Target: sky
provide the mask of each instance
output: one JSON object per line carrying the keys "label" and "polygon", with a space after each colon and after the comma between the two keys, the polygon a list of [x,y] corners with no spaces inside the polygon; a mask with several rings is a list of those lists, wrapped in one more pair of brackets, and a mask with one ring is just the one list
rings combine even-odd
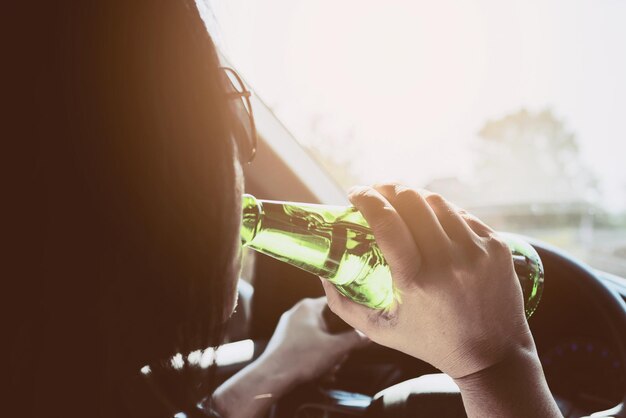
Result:
{"label": "sky", "polygon": [[401,0],[206,0],[217,24],[213,34],[222,50],[253,88],[302,143],[328,147],[340,161],[348,161],[361,183],[395,180],[418,186],[440,177],[471,175],[473,146],[484,123],[524,108],[534,112],[549,108],[578,139],[583,161],[599,180],[602,193],[601,205],[611,210],[626,210],[626,20],[626,2],[619,0],[537,0],[513,1],[491,0],[439,1]]}

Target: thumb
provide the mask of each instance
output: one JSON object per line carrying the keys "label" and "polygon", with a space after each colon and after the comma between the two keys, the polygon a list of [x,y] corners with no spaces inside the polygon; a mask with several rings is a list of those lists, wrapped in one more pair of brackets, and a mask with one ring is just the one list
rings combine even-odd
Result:
{"label": "thumb", "polygon": [[332,335],[331,337],[335,348],[334,351],[340,353],[347,353],[355,349],[364,348],[372,342],[365,335],[356,330],[352,330]]}
{"label": "thumb", "polygon": [[323,287],[327,297],[328,308],[355,329],[367,333],[367,329],[369,326],[368,318],[372,311],[373,310],[350,300],[338,292],[333,284],[322,278],[320,278]]}
{"label": "thumb", "polygon": [[371,340],[364,334],[361,332],[357,330],[352,330],[354,331],[348,331],[348,333],[352,334],[350,338],[351,342],[353,348],[363,348],[371,344]]}

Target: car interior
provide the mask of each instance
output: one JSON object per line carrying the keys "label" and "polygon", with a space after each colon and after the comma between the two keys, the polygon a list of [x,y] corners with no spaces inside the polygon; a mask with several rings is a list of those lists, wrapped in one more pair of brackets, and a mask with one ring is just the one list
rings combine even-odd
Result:
{"label": "car interior", "polygon": [[[515,202],[505,208],[515,214],[513,223],[500,222],[505,216],[501,212],[505,206],[498,201],[492,206],[485,205],[482,212],[472,213],[481,219],[488,214],[485,222],[498,231],[512,233],[531,244],[539,255],[543,264],[545,282],[538,307],[528,320],[550,391],[564,417],[603,417],[626,418],[626,174],[624,162],[626,138],[623,130],[610,135],[605,134],[616,126],[626,130],[623,115],[626,106],[619,110],[615,103],[624,103],[626,92],[623,74],[626,74],[626,49],[620,32],[610,32],[607,43],[600,42],[589,47],[582,35],[568,43],[562,56],[548,57],[546,67],[551,69],[558,60],[571,53],[578,59],[570,67],[573,73],[577,66],[597,67],[591,81],[575,79],[575,88],[565,88],[571,96],[567,96],[573,107],[584,101],[586,106],[578,113],[584,113],[591,107],[604,107],[608,116],[603,114],[594,119],[596,126],[610,120],[616,125],[597,126],[599,134],[587,135],[586,143],[577,144],[574,140],[584,136],[567,113],[570,109],[564,110],[548,101],[537,106],[547,106],[538,110],[536,103],[516,102],[507,107],[490,107],[490,112],[473,127],[472,139],[483,138],[488,151],[498,135],[506,138],[512,127],[522,132],[519,148],[504,151],[513,156],[500,166],[486,168],[507,171],[517,170],[518,166],[509,168],[505,165],[512,160],[523,168],[526,161],[543,159],[541,163],[551,169],[551,157],[564,165],[554,168],[555,187],[542,187],[555,195],[555,200],[545,207],[535,201]],[[277,7],[267,7],[267,2],[245,1],[195,0],[203,19],[221,19],[222,8],[242,12],[242,23],[223,19],[221,28],[207,27],[216,46],[222,67],[231,68],[241,75],[246,86],[251,91],[250,100],[258,140],[254,161],[242,165],[246,192],[260,199],[333,205],[349,205],[346,190],[351,179],[340,179],[327,163],[320,159],[310,141],[301,138],[302,129],[284,116],[289,113],[289,95],[281,96],[282,102],[266,94],[272,83],[254,85],[260,77],[253,76],[249,70],[254,62],[277,60],[281,55],[264,54],[268,51],[260,51],[246,62],[237,58],[254,51],[257,46],[250,38],[263,29],[269,34],[266,39],[288,38],[296,32],[284,33],[272,26],[294,27],[310,20],[309,35],[285,41],[286,45],[304,55],[314,55],[315,41],[325,42],[326,47],[334,43],[336,34],[331,31],[350,33],[351,28],[344,23],[362,18],[360,29],[368,32],[367,42],[376,41],[381,32],[395,30],[395,19],[403,19],[397,26],[419,26],[412,21],[414,16],[402,16],[402,11],[388,12],[385,8],[387,2],[373,1],[367,5],[368,13],[361,11],[361,0],[338,2],[327,0],[302,1],[280,0]],[[431,365],[414,357],[372,342],[363,348],[355,349],[332,371],[312,381],[292,387],[287,394],[274,402],[264,418],[394,418],[427,417],[452,418],[466,417],[460,390],[452,379]],[[503,6],[496,1],[491,1],[489,6],[480,11],[470,10],[475,5],[453,6],[441,6],[433,2],[425,2],[415,9],[416,15],[431,6],[440,20],[426,16],[419,23],[424,25],[423,32],[428,35],[418,42],[424,50],[442,58],[441,69],[434,65],[423,72],[415,71],[415,79],[422,78],[414,95],[434,96],[419,105],[417,110],[408,108],[413,104],[413,97],[404,103],[397,119],[410,119],[425,109],[430,111],[423,119],[437,115],[442,125],[453,125],[456,121],[445,121],[447,115],[440,111],[450,105],[459,114],[470,112],[469,106],[477,106],[482,97],[507,88],[530,91],[535,87],[533,77],[538,77],[534,61],[518,71],[528,71],[528,85],[512,86],[508,78],[490,79],[479,72],[488,67],[507,70],[517,65],[517,61],[506,63],[494,54],[474,52],[459,40],[465,36],[477,45],[484,40],[487,50],[491,42],[500,42],[506,57],[535,57],[544,53],[517,48],[516,44],[507,45],[508,39],[494,40],[491,32],[479,30],[474,33],[460,31],[449,38],[436,31],[448,24],[454,26],[465,19],[472,20],[464,29],[488,23],[491,12],[504,14],[517,22],[514,8],[525,9],[526,17],[549,26],[554,23],[553,14],[566,21],[567,10],[560,10],[558,6],[544,6],[555,9],[546,17],[539,16],[542,2],[528,2],[532,6],[525,6],[526,0]],[[238,285],[238,300],[236,309],[228,322],[223,342],[219,347],[208,348],[200,353],[200,366],[206,369],[215,366],[216,381],[211,383],[217,387],[260,357],[267,345],[281,316],[302,299],[322,297],[325,293],[318,277],[271,257],[243,248],[242,255],[242,268]],[[622,194],[615,193],[619,214],[590,204],[598,195],[591,193],[583,201],[559,202],[559,188],[565,189],[564,183],[573,183],[572,189],[581,188],[576,181],[594,183],[594,177],[585,178],[580,167],[565,161],[572,155],[578,156],[579,147],[589,153],[588,160],[612,157],[611,169],[620,171],[611,187]],[[392,60],[394,51],[406,55],[401,49],[412,43],[381,42],[370,47],[376,54],[372,65],[381,79],[375,87],[388,100],[379,107],[393,107],[394,95],[385,96],[388,90],[401,88],[413,78],[412,70],[421,69],[422,61],[411,62],[408,70]],[[319,85],[308,86],[311,91],[325,87],[327,82],[335,76],[333,70],[346,63],[345,56],[353,56],[356,66],[344,70],[355,77],[354,89],[347,88],[345,95],[358,96],[369,76],[352,71],[365,61],[369,65],[369,46],[356,43],[341,45],[334,52],[338,62],[318,60],[321,66],[334,68],[325,73]],[[389,152],[381,166],[419,164],[419,160],[437,159],[431,156],[453,142],[436,142],[454,130],[436,131],[440,135],[427,145],[429,151],[417,156],[410,155],[422,145],[416,139],[423,133],[416,128],[413,137],[403,139],[407,144],[407,150],[398,145],[395,154]],[[462,176],[452,178],[438,172],[427,179],[417,177],[410,187],[421,187],[435,191],[448,199],[448,192],[461,196],[475,194],[479,186],[465,187]],[[565,144],[564,152],[558,156],[550,155],[549,140],[537,143],[542,153],[525,146],[526,125],[522,123],[529,120],[536,125],[531,125],[531,129],[539,129],[538,139],[543,140],[546,132],[558,131],[558,140]],[[612,23],[594,22],[595,26],[589,26],[582,12],[575,16],[573,30],[581,29],[581,33],[589,33],[588,28],[623,27],[626,14],[610,16]],[[524,178],[527,172],[518,173],[518,183],[503,184],[503,189],[515,194],[517,188],[522,189],[521,183],[532,184],[524,189],[532,193],[540,179],[543,172],[532,173],[532,167],[528,172],[529,179]],[[605,237],[608,256],[592,254],[595,258],[588,257],[590,253],[564,244],[576,240],[604,244]],[[329,333],[342,333],[351,328],[327,307],[323,314],[326,327]],[[366,148],[375,141],[378,147],[372,154],[392,145],[384,128],[388,121],[381,121],[381,133],[375,131],[362,148]],[[519,37],[523,41],[544,42],[541,33],[533,26],[520,28]],[[464,61],[457,61],[447,47],[459,46],[463,59],[481,61],[479,67],[463,68]],[[572,222],[574,226],[565,232],[552,228],[545,236],[535,232],[554,222]],[[307,68],[312,74],[319,70],[305,60],[300,66],[289,67],[286,71],[297,72]],[[450,83],[445,76],[432,90],[418,90],[436,84],[433,77],[439,70],[458,84]],[[471,85],[456,74],[465,71],[484,84]],[[59,47],[38,39],[38,49],[56,51]],[[467,97],[454,101],[457,87],[466,85]],[[414,121],[403,121],[407,123],[389,127],[391,137]],[[590,58],[575,53],[582,48],[589,48],[598,53]],[[37,104],[37,97],[23,97],[24,108],[31,109],[33,103]],[[365,103],[359,111],[367,112],[367,99],[352,97],[352,104],[361,101]],[[555,76],[550,71],[550,80],[556,85],[560,77],[566,78],[563,71]],[[534,217],[541,223],[537,229],[525,228]],[[329,135],[327,155],[335,152],[333,138]],[[398,30],[396,35],[404,40],[415,33]],[[608,10],[620,1],[598,1]],[[504,30],[509,21],[502,20],[493,26],[498,30]],[[220,41],[221,29],[235,52],[227,51],[228,42]],[[326,12],[339,8],[346,15],[334,16]],[[319,115],[309,114],[306,123],[314,124]],[[596,235],[592,234],[595,221],[603,224]],[[612,65],[608,57],[620,56],[618,65]],[[361,166],[371,165],[378,155],[371,156]],[[317,2],[328,9],[313,13]],[[384,25],[376,26],[379,13],[386,21]],[[77,76],[80,82],[86,85],[92,78]],[[355,31],[348,40],[357,40],[362,33]],[[603,95],[593,95],[600,89],[595,86],[601,84],[604,88]],[[463,158],[453,154],[448,165]],[[345,92],[334,92],[335,96],[326,99],[328,103]],[[300,19],[290,22],[287,16],[292,13]],[[491,194],[497,198],[501,190],[494,187]],[[485,158],[497,159],[498,154],[485,154]],[[346,84],[340,78],[332,88]],[[440,95],[436,87],[450,88]],[[298,364],[284,364],[284,368],[295,368]],[[319,22],[328,23],[328,27],[320,29]],[[39,86],[39,79],[29,80],[35,86]],[[56,16],[52,15],[40,20],[54,20]],[[331,115],[330,124],[335,123],[332,112],[325,109]],[[233,33],[241,39],[233,43]],[[78,75],[81,67],[71,67]],[[561,176],[566,170],[572,177]],[[28,167],[36,174],[38,167]],[[399,1],[395,5],[414,3]],[[45,72],[46,68],[35,68],[39,72]],[[348,149],[346,153],[348,160],[352,157]],[[622,48],[614,48],[619,40]],[[40,63],[49,57],[43,54]],[[368,177],[362,184],[371,184]],[[274,21],[268,18],[274,15],[278,16]],[[606,71],[606,83],[601,83]],[[25,49],[24,57],[32,52]],[[470,206],[463,206],[469,211],[474,209]],[[623,2],[620,11],[626,12]],[[350,120],[350,113],[342,115]],[[126,389],[114,388],[121,393]],[[588,5],[595,2],[578,2]],[[69,60],[70,55],[59,60]],[[555,32],[561,28],[555,24]],[[279,78],[284,74],[280,73],[274,77]],[[553,41],[545,38],[546,44]],[[577,169],[582,175],[577,177]],[[116,31],[115,27],[106,30]],[[435,47],[430,44],[441,43]]]}
{"label": "car interior", "polygon": [[[626,391],[626,279],[594,269],[558,248],[524,236],[536,248],[543,262],[545,270],[545,286],[539,307],[529,321],[550,388],[564,416],[626,416],[623,404]],[[291,417],[339,417],[362,416],[402,417],[427,416],[450,417],[465,416],[458,388],[445,376],[426,363],[390,349],[374,344],[354,352],[336,373],[300,387],[294,387],[291,393],[278,401],[269,414],[272,418]],[[322,296],[323,292],[318,280],[310,274],[266,256],[248,252],[240,285],[240,304],[231,324],[226,345],[218,349],[219,377],[223,380],[245,366],[261,353],[281,314],[302,298]],[[265,199],[335,204],[348,204],[343,191],[324,170],[294,138],[258,97],[252,97],[260,137],[256,160],[244,168],[246,192]],[[330,329],[340,333],[346,324],[329,312],[327,322]]]}

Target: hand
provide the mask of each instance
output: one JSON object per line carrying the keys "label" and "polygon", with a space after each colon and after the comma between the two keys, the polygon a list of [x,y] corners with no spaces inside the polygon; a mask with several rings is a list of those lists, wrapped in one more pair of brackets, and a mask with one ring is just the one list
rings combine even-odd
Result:
{"label": "hand", "polygon": [[428,362],[454,378],[461,378],[488,368],[500,362],[512,353],[521,350],[534,351],[534,344],[524,314],[521,287],[515,274],[510,250],[490,228],[474,217],[455,207],[439,195],[421,192],[397,185],[385,185],[374,188],[364,187],[353,190],[350,195],[351,202],[363,215],[370,225],[392,272],[393,282],[398,294],[398,301],[391,309],[384,311],[373,310],[355,303],[340,295],[331,284],[323,281],[330,308],[352,326],[366,334],[373,341],[404,352]]}
{"label": "hand", "polygon": [[272,337],[261,357],[236,374],[218,388],[213,395],[214,407],[226,418],[254,418],[263,416],[272,403],[295,385],[322,375],[338,363],[352,349],[368,343],[367,338],[353,330],[339,334],[328,334],[321,314],[327,298],[303,299],[282,316]]}
{"label": "hand", "polygon": [[263,354],[263,360],[270,364],[274,364],[284,372],[286,368],[289,373],[293,373],[292,378],[294,382],[304,382],[322,375],[340,362],[350,350],[364,345],[369,341],[366,337],[353,330],[337,334],[328,334],[322,315],[322,311],[326,304],[326,298],[319,298],[315,299],[304,299],[282,315],[272,337]]}

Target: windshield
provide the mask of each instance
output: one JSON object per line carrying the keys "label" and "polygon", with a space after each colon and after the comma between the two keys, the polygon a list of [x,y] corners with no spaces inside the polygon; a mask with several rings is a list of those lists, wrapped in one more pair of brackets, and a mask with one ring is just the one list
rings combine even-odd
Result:
{"label": "windshield", "polygon": [[497,229],[518,232],[545,240],[569,251],[600,269],[626,277],[626,80],[626,3],[614,0],[588,1],[517,1],[477,0],[466,2],[439,1],[289,0],[207,0],[210,12],[217,22],[220,47],[270,108],[342,187],[392,180],[435,191],[479,216]]}

